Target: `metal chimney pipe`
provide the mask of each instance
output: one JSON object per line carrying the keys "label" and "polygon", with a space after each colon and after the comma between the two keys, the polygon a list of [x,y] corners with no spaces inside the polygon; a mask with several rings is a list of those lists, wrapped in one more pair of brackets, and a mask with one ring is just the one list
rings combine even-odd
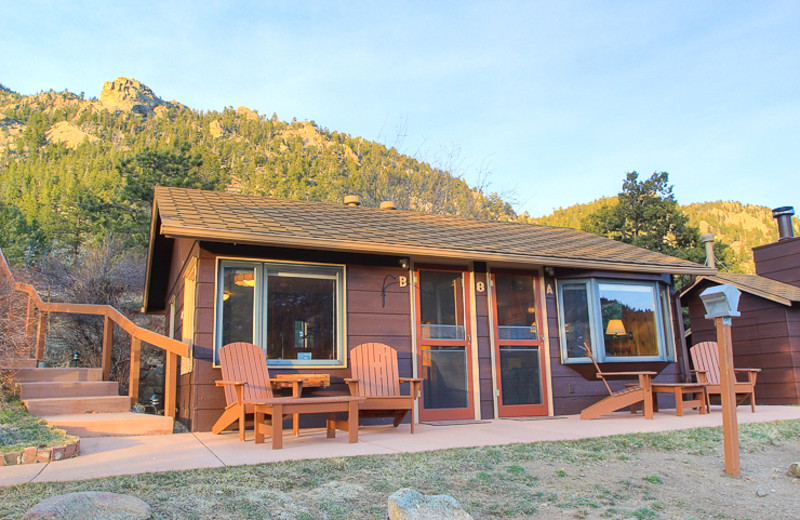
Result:
{"label": "metal chimney pipe", "polygon": [[701,243],[703,243],[705,247],[706,253],[706,265],[712,268],[716,268],[716,263],[714,249],[714,242],[715,236],[711,233],[704,234],[700,237]]}
{"label": "metal chimney pipe", "polygon": [[794,237],[792,222],[792,217],[795,213],[792,206],[785,206],[773,209],[773,217],[777,220],[779,233],[779,240],[789,239]]}

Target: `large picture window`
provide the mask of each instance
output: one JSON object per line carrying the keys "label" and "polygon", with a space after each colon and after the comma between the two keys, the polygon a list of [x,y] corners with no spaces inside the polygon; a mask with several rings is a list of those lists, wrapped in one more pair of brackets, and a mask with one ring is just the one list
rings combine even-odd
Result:
{"label": "large picture window", "polygon": [[564,280],[559,282],[559,314],[562,348],[562,359],[566,362],[585,362],[589,360],[585,349],[590,348],[597,361],[651,361],[672,359],[673,342],[667,290],[666,286],[653,282],[634,282],[610,280],[584,279],[580,280]]}
{"label": "large picture window", "polygon": [[343,286],[344,268],[336,266],[221,260],[219,271],[217,305],[215,365],[218,361],[217,354],[222,345],[239,341],[251,342],[265,349],[269,365],[306,366],[344,366],[344,340],[343,321],[344,293]]}

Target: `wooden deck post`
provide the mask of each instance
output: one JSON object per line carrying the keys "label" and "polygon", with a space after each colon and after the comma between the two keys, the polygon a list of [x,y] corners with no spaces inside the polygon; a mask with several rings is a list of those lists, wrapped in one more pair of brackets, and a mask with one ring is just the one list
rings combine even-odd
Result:
{"label": "wooden deck post", "polygon": [[35,308],[33,304],[33,296],[29,294],[27,303],[26,318],[25,333],[28,347],[30,347],[34,340],[34,318]]}
{"label": "wooden deck post", "polygon": [[103,377],[103,381],[109,381],[111,368],[113,344],[114,323],[110,317],[107,314],[104,319],[104,326],[102,358],[101,365]]}
{"label": "wooden deck post", "polygon": [[129,395],[132,405],[136,404],[138,400],[139,390],[140,366],[141,346],[141,340],[133,336],[131,339],[130,366],[129,385]]}
{"label": "wooden deck post", "polygon": [[35,359],[42,360],[44,356],[44,349],[45,343],[48,313],[40,310],[39,312],[37,334],[36,338]]}
{"label": "wooden deck post", "polygon": [[721,399],[723,420],[724,448],[726,472],[732,476],[741,476],[735,389],[735,378],[732,349],[731,318],[717,317],[715,321],[717,332],[717,340],[719,352]]}
{"label": "wooden deck post", "polygon": [[164,416],[175,417],[176,398],[177,388],[177,379],[178,355],[167,351],[166,354],[164,388]]}

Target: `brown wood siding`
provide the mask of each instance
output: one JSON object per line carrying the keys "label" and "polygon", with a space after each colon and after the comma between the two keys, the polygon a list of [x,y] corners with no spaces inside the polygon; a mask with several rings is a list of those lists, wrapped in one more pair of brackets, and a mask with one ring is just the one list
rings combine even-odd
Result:
{"label": "brown wood siding", "polygon": [[[362,343],[377,342],[387,344],[398,351],[398,368],[400,377],[412,377],[413,371],[410,303],[412,284],[408,271],[398,268],[348,265],[346,269],[347,311],[347,350],[351,349]],[[341,379],[349,376],[349,369],[329,370],[332,375],[332,387],[335,378]],[[383,306],[382,289],[385,279],[387,286],[386,291],[385,307]],[[407,283],[406,287],[400,287],[399,280],[401,276],[406,277]],[[342,386],[340,390],[345,393],[346,389]]]}
{"label": "brown wood siding", "polygon": [[[763,371],[758,376],[756,387],[756,402],[764,404],[800,404],[800,309],[786,306],[744,292],[740,297],[739,310],[741,317],[732,318],[732,332],[734,363],[735,368],[759,368]],[[705,319],[705,310],[698,295],[701,291],[699,287],[690,296],[687,302],[692,326],[692,343],[696,344],[703,341],[716,341],[716,332],[714,321]]]}
{"label": "brown wood siding", "polygon": [[[197,242],[189,239],[175,239],[173,243],[173,254],[171,255],[168,281],[167,298],[165,304],[165,315],[167,327],[170,316],[170,302],[174,297],[175,305],[175,320],[173,334],[173,338],[182,340],[182,321],[184,280],[185,272],[191,258],[198,254]],[[178,408],[177,418],[188,427],[191,427],[192,393],[191,374],[185,374],[178,377],[178,386],[176,400]],[[175,369],[180,371],[180,361]],[[168,328],[165,333],[169,333]]]}
{"label": "brown wood siding", "polygon": [[784,240],[758,247],[753,249],[753,255],[756,268],[756,274],[800,287],[800,237]]}
{"label": "brown wood siding", "polygon": [[215,381],[221,379],[221,371],[213,366],[214,338],[215,318],[214,314],[215,282],[217,256],[200,247],[197,268],[196,307],[197,316],[194,335],[195,340],[192,379],[192,396],[191,427],[192,431],[208,431],[225,407],[224,390],[215,386]]}
{"label": "brown wood siding", "polygon": [[[347,265],[346,270],[346,346],[348,350],[364,342],[382,342],[398,350],[399,373],[401,377],[412,377],[412,352],[410,302],[411,280],[406,270],[393,267]],[[193,400],[191,415],[191,430],[196,431],[208,431],[224,409],[225,403],[223,391],[216,387],[214,381],[221,378],[220,370],[213,367],[215,278],[217,254],[201,248],[198,266],[197,301],[197,322],[195,330],[195,353],[194,368],[191,379]],[[278,370],[273,368],[271,374],[284,373],[323,372],[331,374],[331,387],[321,390],[307,389],[303,395],[326,393],[348,393],[343,379],[350,376],[349,368],[337,369]],[[382,306],[381,290],[386,275],[405,276],[408,282],[407,287],[401,287],[396,282],[386,289],[386,306]],[[251,254],[250,257],[282,259],[264,254]],[[398,280],[389,278],[387,284]]]}
{"label": "brown wood siding", "polygon": [[477,340],[480,395],[480,411],[482,419],[493,419],[495,414],[493,394],[491,354],[491,346],[488,298],[491,294],[487,273],[475,273],[473,282],[476,287],[479,282],[483,283],[484,291],[479,293],[476,289],[475,295]]}

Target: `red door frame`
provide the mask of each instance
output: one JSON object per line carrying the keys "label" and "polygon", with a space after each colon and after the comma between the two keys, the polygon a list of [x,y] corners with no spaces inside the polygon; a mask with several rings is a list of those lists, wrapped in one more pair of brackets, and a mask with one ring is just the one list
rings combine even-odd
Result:
{"label": "red door frame", "polygon": [[[419,405],[419,421],[455,420],[467,420],[474,419],[473,376],[470,311],[471,307],[470,292],[470,273],[468,269],[463,267],[422,266],[415,266],[414,278],[416,325],[418,374],[424,379],[424,352],[431,346],[452,346],[464,348],[466,363],[467,389],[467,406],[463,408],[446,408],[424,409],[424,380],[421,386],[421,397],[418,401]],[[461,274],[463,301],[465,340],[438,340],[426,339],[422,337],[420,285],[420,271],[456,272]]]}
{"label": "red door frame", "polygon": [[[548,386],[543,335],[541,324],[542,311],[544,302],[541,277],[538,272],[513,270],[497,270],[491,272],[491,292],[492,298],[494,353],[497,388],[497,405],[499,417],[531,416],[548,414]],[[536,313],[537,340],[500,340],[497,314],[498,310],[495,277],[495,273],[533,276],[534,302]],[[542,404],[502,405],[502,374],[500,358],[500,346],[536,346],[539,351],[539,359],[540,387]]]}

